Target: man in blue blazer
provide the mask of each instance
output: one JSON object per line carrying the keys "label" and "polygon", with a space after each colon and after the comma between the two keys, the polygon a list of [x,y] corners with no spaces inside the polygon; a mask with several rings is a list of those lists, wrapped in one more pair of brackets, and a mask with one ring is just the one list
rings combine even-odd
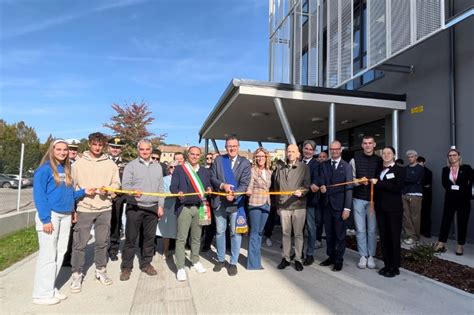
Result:
{"label": "man in blue blazer", "polygon": [[353,177],[352,165],[341,159],[342,146],[340,142],[336,140],[331,143],[329,147],[331,155],[331,159],[321,164],[320,173],[320,192],[326,195],[324,208],[324,222],[326,234],[327,248],[327,252],[328,258],[319,265],[326,266],[334,265],[333,271],[338,271],[342,270],[343,262],[343,257],[345,250],[346,226],[346,221],[350,215],[352,203],[352,185],[344,185],[333,187],[329,186],[352,181]]}
{"label": "man in blue blazer", "polygon": [[[246,192],[251,178],[251,163],[245,158],[238,155],[239,149],[239,141],[234,135],[226,139],[226,148],[227,154],[216,158],[211,168],[211,184],[215,190],[228,193],[237,192]],[[242,204],[242,200],[238,196],[229,195],[227,196],[220,196],[213,199],[212,207],[214,211],[216,222],[216,235],[217,255],[218,261],[212,271],[219,272],[224,267],[226,246],[226,237],[225,235],[228,224],[228,220],[230,221],[231,235],[231,258],[228,273],[231,277],[237,275],[237,263],[240,252],[242,236],[235,231],[238,204]],[[227,164],[232,169],[233,179],[226,178],[225,173],[225,168]]]}

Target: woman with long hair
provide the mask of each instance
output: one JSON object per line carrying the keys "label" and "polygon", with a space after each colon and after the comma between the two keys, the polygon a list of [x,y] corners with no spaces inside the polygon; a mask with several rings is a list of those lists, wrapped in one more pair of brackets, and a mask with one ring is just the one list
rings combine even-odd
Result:
{"label": "woman with long hair", "polygon": [[261,247],[263,231],[270,211],[270,197],[268,193],[271,185],[272,173],[270,169],[270,160],[268,151],[261,147],[259,147],[254,153],[254,159],[251,171],[251,179],[248,187],[247,194],[249,197],[250,234],[248,252],[247,269],[252,270],[256,270],[263,269],[261,262]]}
{"label": "woman with long hair", "polygon": [[463,255],[464,246],[466,239],[467,230],[471,208],[471,200],[473,180],[473,171],[470,165],[462,164],[461,152],[453,148],[447,152],[448,166],[444,167],[442,171],[442,183],[445,193],[444,207],[438,242],[436,248],[438,252],[446,252],[445,244],[447,241],[451,225],[455,214],[457,215],[457,244],[456,255]]}
{"label": "woman with long hair", "polygon": [[38,168],[35,172],[33,193],[35,205],[37,209],[36,218],[36,229],[38,234],[39,248],[33,294],[33,303],[43,305],[54,305],[67,298],[64,294],[60,293],[54,284],[62,264],[63,258],[67,248],[71,223],[71,214],[74,209],[75,200],[81,198],[86,194],[91,195],[95,193],[95,189],[83,189],[75,191],[71,174],[71,165],[68,155],[68,146],[65,140],[59,139],[51,143]]}

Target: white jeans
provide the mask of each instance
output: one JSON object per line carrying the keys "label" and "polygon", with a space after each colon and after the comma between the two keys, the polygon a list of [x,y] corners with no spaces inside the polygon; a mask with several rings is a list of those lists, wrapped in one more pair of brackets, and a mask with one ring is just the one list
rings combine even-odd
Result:
{"label": "white jeans", "polygon": [[54,297],[55,282],[63,261],[64,255],[67,250],[68,243],[71,224],[71,215],[51,212],[51,221],[54,231],[50,234],[43,232],[43,225],[37,214],[35,218],[39,244],[39,252],[37,260],[36,273],[34,281],[33,298],[38,299]]}

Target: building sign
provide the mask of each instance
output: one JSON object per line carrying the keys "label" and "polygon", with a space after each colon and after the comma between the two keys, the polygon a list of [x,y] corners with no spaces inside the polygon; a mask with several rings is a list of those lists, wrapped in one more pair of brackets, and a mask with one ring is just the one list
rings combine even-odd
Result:
{"label": "building sign", "polygon": [[420,106],[417,106],[411,109],[411,114],[414,114],[421,113],[425,110],[424,109],[423,105],[418,105]]}

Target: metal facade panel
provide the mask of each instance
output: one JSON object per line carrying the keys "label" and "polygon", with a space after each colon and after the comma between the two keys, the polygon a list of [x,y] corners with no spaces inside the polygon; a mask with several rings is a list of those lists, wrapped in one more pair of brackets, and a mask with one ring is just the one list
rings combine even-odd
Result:
{"label": "metal facade panel", "polygon": [[368,5],[369,15],[369,22],[368,37],[370,37],[369,42],[368,50],[369,50],[368,54],[369,58],[368,63],[369,66],[376,64],[387,57],[386,50],[386,0],[366,0],[371,3]]}
{"label": "metal facade panel", "polygon": [[308,85],[314,86],[318,85],[318,37],[319,30],[318,7],[318,0],[309,0],[309,17],[308,24],[309,22],[308,55]]}
{"label": "metal facade panel", "polygon": [[442,0],[416,0],[416,40],[419,40],[430,34],[440,28],[442,23],[441,18],[441,11]]}
{"label": "metal facade panel", "polygon": [[338,23],[339,25],[338,10],[339,12],[338,3],[339,1],[336,0],[332,1],[327,1],[327,32],[328,36],[327,37],[327,75],[326,84],[328,87],[332,87],[338,84],[338,66],[339,34]]}
{"label": "metal facade panel", "polygon": [[411,24],[410,19],[410,1],[402,0],[391,0],[391,28],[390,32],[391,36],[391,53],[393,54],[410,45]]}
{"label": "metal facade panel", "polygon": [[344,80],[348,79],[352,76],[353,60],[352,62],[353,41],[352,37],[353,31],[353,7],[352,0],[343,0],[341,3],[341,36],[340,47],[341,53],[340,66],[339,83]]}
{"label": "metal facade panel", "polygon": [[301,84],[302,54],[302,8],[301,1],[298,1],[295,6],[292,16],[293,16],[293,25],[294,29],[293,34],[293,54],[292,75],[293,78],[292,83],[295,84]]}

